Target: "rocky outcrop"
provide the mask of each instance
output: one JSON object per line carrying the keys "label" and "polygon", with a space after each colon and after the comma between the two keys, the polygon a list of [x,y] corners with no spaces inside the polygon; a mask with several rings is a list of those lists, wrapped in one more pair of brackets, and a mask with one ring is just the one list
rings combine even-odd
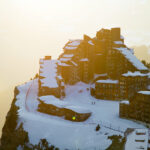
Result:
{"label": "rocky outcrop", "polygon": [[6,117],[6,120],[4,126],[2,130],[2,135],[0,145],[0,150],[17,150],[18,148],[22,150],[44,150],[59,150],[59,148],[57,148],[53,145],[46,141],[48,140],[45,139],[41,139],[37,145],[32,145],[29,141],[28,132],[26,132],[23,128],[23,123],[18,124],[18,114],[19,106],[18,108],[15,104],[17,100],[17,98],[16,98],[19,93],[19,91],[17,87],[16,87],[14,91],[14,98],[12,102],[11,107]]}
{"label": "rocky outcrop", "polygon": [[19,93],[19,91],[16,86],[14,93],[14,98],[12,102],[11,107],[6,117],[6,120],[3,128],[2,131],[1,144],[0,149],[3,150],[16,150],[19,145],[23,145],[28,142],[28,134],[27,132],[23,130],[23,124],[20,124],[18,128],[17,120],[18,122],[18,112],[17,112],[19,108],[15,105],[16,99],[17,101],[16,97]]}

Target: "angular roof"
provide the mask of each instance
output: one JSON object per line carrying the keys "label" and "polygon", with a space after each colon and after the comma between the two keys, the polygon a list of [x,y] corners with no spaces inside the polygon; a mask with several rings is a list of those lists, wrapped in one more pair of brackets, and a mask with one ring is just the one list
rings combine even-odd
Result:
{"label": "angular roof", "polygon": [[136,56],[132,54],[130,50],[127,48],[121,47],[119,48],[113,48],[116,50],[120,51],[125,57],[126,58],[127,58],[129,62],[131,62],[134,67],[138,70],[148,70],[148,69],[139,59],[138,60]]}

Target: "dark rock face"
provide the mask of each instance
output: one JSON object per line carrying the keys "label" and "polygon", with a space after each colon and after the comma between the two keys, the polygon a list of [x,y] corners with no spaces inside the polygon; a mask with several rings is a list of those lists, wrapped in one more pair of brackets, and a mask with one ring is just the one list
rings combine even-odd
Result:
{"label": "dark rock face", "polygon": [[29,132],[24,131],[23,127],[23,123],[22,122],[19,126],[18,123],[18,112],[17,112],[19,108],[15,104],[17,99],[16,98],[19,93],[19,91],[16,86],[14,93],[14,98],[12,102],[11,107],[6,117],[6,120],[4,126],[2,130],[2,135],[0,143],[0,150],[17,150],[18,147],[23,150],[58,150],[60,149],[54,146],[55,145],[49,144],[49,142],[45,139],[41,139],[37,145],[33,145],[29,142],[28,133]]}
{"label": "dark rock face", "polygon": [[19,93],[19,89],[18,91],[17,86],[14,91],[14,98],[12,102],[11,107],[6,117],[6,120],[3,128],[2,131],[1,143],[0,148],[2,150],[16,150],[19,145],[22,145],[28,142],[28,133],[23,130],[23,124],[19,124],[21,125],[17,128],[18,112],[16,111],[20,108],[15,105],[16,99],[16,97]]}

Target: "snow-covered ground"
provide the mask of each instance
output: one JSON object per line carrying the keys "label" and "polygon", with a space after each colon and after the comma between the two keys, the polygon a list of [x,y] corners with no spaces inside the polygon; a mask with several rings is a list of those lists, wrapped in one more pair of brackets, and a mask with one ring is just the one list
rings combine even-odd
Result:
{"label": "snow-covered ground", "polygon": [[148,130],[146,129],[134,129],[134,131],[127,136],[127,141],[125,145],[125,150],[131,150],[129,149],[133,150],[137,150],[140,149],[147,150],[148,146]]}
{"label": "snow-covered ground", "polygon": [[[18,96],[17,95],[17,100],[16,105],[20,107],[19,111],[19,119],[18,124],[23,121],[23,126],[25,131],[27,131],[29,135],[29,139],[32,144],[37,144],[40,139],[46,138],[48,142],[52,144],[61,149],[65,149],[78,150],[76,149],[85,150],[105,150],[111,144],[111,140],[107,139],[108,136],[115,134],[119,135],[123,135],[123,133],[118,131],[124,131],[128,128],[144,128],[144,126],[139,124],[135,122],[124,119],[119,118],[119,102],[111,101],[98,100],[91,96],[89,91],[90,85],[80,82],[73,86],[66,86],[66,98],[62,99],[71,105],[74,105],[88,109],[92,112],[91,116],[87,121],[83,122],[73,122],[65,120],[62,118],[41,113],[36,111],[38,104],[37,96],[38,92],[38,80],[34,80],[18,87],[20,92]],[[97,133],[95,130],[97,124],[100,124],[101,128]]]}

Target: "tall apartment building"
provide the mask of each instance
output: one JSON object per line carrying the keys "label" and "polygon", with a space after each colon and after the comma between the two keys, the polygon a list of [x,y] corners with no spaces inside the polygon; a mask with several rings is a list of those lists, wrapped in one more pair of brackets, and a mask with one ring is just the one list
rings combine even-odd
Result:
{"label": "tall apartment building", "polygon": [[40,60],[39,80],[39,90],[38,95],[40,96],[49,95],[53,95],[59,98],[62,96],[65,96],[64,86],[64,82],[62,78],[57,75],[57,62],[59,61],[55,60],[51,60],[51,56],[45,56],[45,58],[41,59]]}
{"label": "tall apartment building", "polygon": [[148,123],[150,123],[150,114],[149,116],[150,112],[150,91],[140,91],[135,94],[134,98],[130,99],[130,103],[129,101],[125,101],[120,103],[120,107],[119,116],[125,118],[129,118],[141,121]]}

